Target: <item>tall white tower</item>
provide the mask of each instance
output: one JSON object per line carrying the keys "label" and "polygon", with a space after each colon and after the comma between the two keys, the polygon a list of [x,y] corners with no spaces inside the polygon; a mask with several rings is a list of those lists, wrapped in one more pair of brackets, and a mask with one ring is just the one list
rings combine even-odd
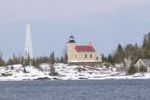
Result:
{"label": "tall white tower", "polygon": [[29,59],[27,58],[33,59],[33,55],[32,46],[31,31],[30,24],[26,24],[26,33],[25,46],[25,56],[24,54],[25,59]]}

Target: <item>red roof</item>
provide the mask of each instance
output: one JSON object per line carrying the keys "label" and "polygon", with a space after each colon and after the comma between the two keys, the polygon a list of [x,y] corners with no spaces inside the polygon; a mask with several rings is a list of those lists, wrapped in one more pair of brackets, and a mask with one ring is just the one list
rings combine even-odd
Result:
{"label": "red roof", "polygon": [[76,46],[75,48],[77,52],[95,52],[95,49],[91,46]]}

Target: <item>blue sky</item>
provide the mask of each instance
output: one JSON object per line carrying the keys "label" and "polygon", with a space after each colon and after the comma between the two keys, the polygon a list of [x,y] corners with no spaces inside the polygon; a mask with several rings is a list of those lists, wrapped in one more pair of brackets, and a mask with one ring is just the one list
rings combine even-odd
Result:
{"label": "blue sky", "polygon": [[86,44],[92,42],[98,53],[101,54],[101,53],[106,54],[114,52],[115,49],[120,42],[123,45],[130,43],[138,43],[139,45],[142,43],[143,35],[150,31],[150,0],[0,0],[0,51],[2,51],[5,58],[9,57],[14,53],[17,55],[23,55],[24,53],[25,30],[25,26],[27,22],[31,23],[32,33],[33,48],[33,52],[35,56],[45,55],[49,55],[53,51],[55,51],[57,56],[62,55],[65,47],[65,45],[68,40],[69,35],[75,35],[76,39],[79,44]]}

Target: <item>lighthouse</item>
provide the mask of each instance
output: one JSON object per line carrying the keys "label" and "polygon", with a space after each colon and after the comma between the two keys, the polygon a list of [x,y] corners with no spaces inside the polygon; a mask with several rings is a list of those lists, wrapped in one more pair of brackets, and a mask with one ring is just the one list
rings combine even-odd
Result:
{"label": "lighthouse", "polygon": [[78,45],[75,40],[74,36],[71,35],[69,38],[69,42],[67,42],[67,52],[68,60],[68,64],[94,64],[101,63],[102,61],[101,56],[98,55],[96,51],[91,42],[89,44],[85,45]]}

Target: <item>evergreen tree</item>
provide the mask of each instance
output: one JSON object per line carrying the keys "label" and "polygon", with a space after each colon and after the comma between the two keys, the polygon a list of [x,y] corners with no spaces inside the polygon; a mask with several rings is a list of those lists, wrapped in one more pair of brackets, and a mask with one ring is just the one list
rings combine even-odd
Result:
{"label": "evergreen tree", "polygon": [[124,52],[122,47],[121,44],[119,44],[115,55],[114,58],[115,56],[115,61],[119,63],[123,62],[124,58]]}
{"label": "evergreen tree", "polygon": [[50,55],[50,63],[53,64],[55,63],[55,53],[53,51]]}
{"label": "evergreen tree", "polygon": [[67,53],[65,53],[64,58],[64,62],[66,65],[68,61],[68,57]]}
{"label": "evergreen tree", "polygon": [[107,62],[108,61],[107,57],[103,56],[105,55],[103,53],[101,56],[103,62]]}
{"label": "evergreen tree", "polygon": [[128,71],[128,74],[132,75],[133,74],[137,72],[136,68],[133,66],[131,66]]}
{"label": "evergreen tree", "polygon": [[5,66],[5,62],[1,56],[0,59],[0,66]]}
{"label": "evergreen tree", "polygon": [[114,59],[113,59],[112,55],[108,55],[108,62],[109,62],[113,64],[114,63]]}
{"label": "evergreen tree", "polygon": [[67,49],[66,47],[63,52],[63,55],[60,59],[61,63],[67,64],[68,60]]}
{"label": "evergreen tree", "polygon": [[0,52],[0,66],[5,66],[5,61],[4,61],[2,52]]}
{"label": "evergreen tree", "polygon": [[60,58],[60,63],[64,63],[64,57],[62,55]]}
{"label": "evergreen tree", "polygon": [[148,34],[144,36],[143,45],[142,44],[143,56],[145,58],[150,58],[150,33],[148,33]]}

